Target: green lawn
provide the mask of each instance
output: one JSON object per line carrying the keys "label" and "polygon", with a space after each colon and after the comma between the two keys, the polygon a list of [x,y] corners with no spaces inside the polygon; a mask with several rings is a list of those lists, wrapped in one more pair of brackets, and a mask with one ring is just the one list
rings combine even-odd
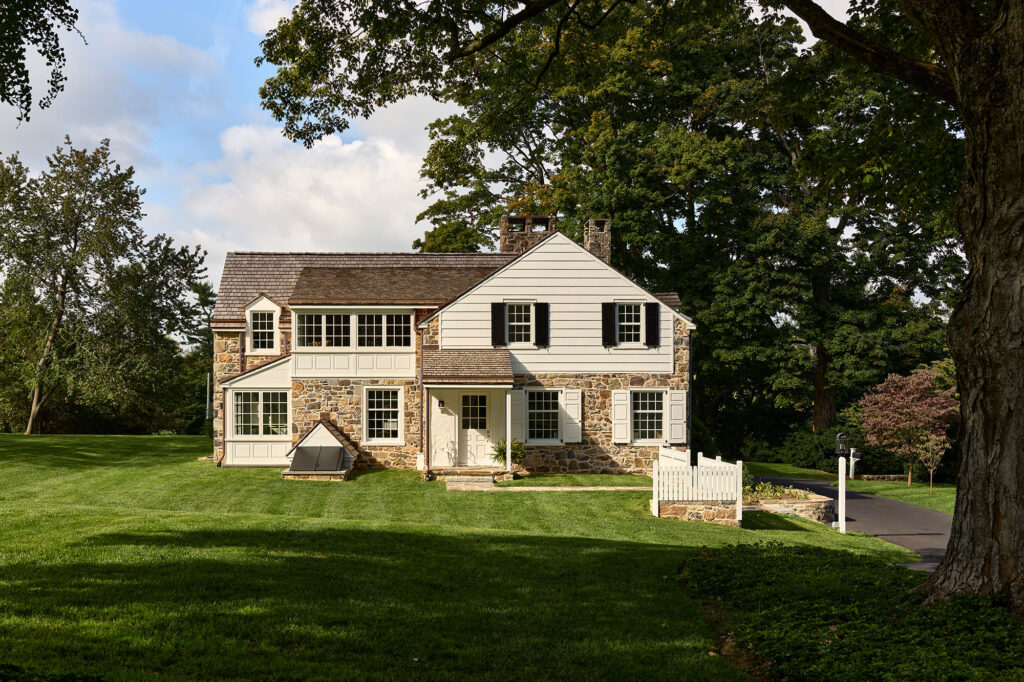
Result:
{"label": "green lawn", "polygon": [[443,483],[424,483],[415,472],[372,472],[345,483],[281,481],[278,470],[220,469],[195,457],[210,452],[210,441],[196,437],[0,436],[0,666],[21,666],[32,671],[100,675],[108,679],[277,678],[552,678],[739,679],[722,657],[707,655],[716,642],[700,612],[673,580],[685,549],[774,540],[790,545],[842,549],[888,561],[912,561],[910,553],[866,535],[841,535],[808,521],[748,514],[749,529],[737,529],[652,518],[646,490],[582,494],[447,492]]}
{"label": "green lawn", "polygon": [[873,494],[929,508],[949,514],[953,513],[955,504],[956,490],[955,484],[946,483],[934,484],[934,494],[930,495],[928,483],[915,481],[912,486],[908,487],[905,480],[899,481],[875,481],[847,480],[847,487],[848,491]]}
{"label": "green lawn", "polygon": [[836,475],[821,470],[801,468],[790,464],[758,462],[743,462],[744,469],[753,475],[760,476],[797,478],[820,480],[836,480]]}
{"label": "green lawn", "polygon": [[519,479],[497,483],[496,485],[510,487],[567,486],[571,487],[594,486],[619,486],[642,487],[650,488],[653,480],[649,476],[606,474],[536,474]]}

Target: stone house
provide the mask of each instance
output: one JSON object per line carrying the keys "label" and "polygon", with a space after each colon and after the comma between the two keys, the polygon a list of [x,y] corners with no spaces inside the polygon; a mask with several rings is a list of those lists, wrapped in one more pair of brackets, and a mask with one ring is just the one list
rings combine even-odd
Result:
{"label": "stone house", "polygon": [[506,217],[501,220],[499,253],[228,253],[212,323],[215,340],[214,457],[223,466],[288,466],[296,445],[313,434],[335,433],[353,452],[356,467],[399,467],[432,473],[478,467],[507,471],[519,467],[493,459],[494,446],[509,436],[526,447],[522,468],[535,472],[648,473],[661,445],[686,450],[689,442],[690,320],[680,313],[677,294],[650,294],[609,265],[611,226],[608,220],[589,220],[581,246],[557,230],[550,217]]}

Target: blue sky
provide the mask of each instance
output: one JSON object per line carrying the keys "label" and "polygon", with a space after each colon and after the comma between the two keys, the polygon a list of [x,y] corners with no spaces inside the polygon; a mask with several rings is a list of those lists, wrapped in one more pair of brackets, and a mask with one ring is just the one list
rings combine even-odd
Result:
{"label": "blue sky", "polygon": [[[309,150],[284,139],[276,122],[259,107],[258,87],[271,72],[254,66],[261,38],[291,8],[291,0],[75,0],[81,14],[79,25],[89,44],[72,35],[66,38],[68,84],[51,109],[34,111],[31,121],[17,126],[13,109],[0,109],[0,154],[18,152],[34,171],[43,168],[45,158],[69,133],[76,147],[92,147],[109,137],[115,159],[136,169],[136,181],[147,189],[144,228],[151,233],[167,233],[183,244],[199,244],[208,251],[209,278],[217,285],[225,253],[230,250],[405,251],[425,227],[414,219],[427,203],[418,197],[420,164],[428,144],[424,127],[454,108],[419,98],[398,103]],[[824,5],[842,19],[847,0],[825,0]],[[42,88],[47,73],[41,67],[34,70],[36,88]]]}
{"label": "blue sky", "polygon": [[[259,106],[258,87],[271,72],[253,65],[263,35],[289,8],[290,0],[231,0],[159,2],[152,0],[79,0],[80,26],[89,44],[71,36],[67,40],[69,82],[51,109],[34,111],[31,121],[16,126],[13,110],[0,110],[0,153],[18,152],[33,170],[42,168],[46,156],[70,133],[74,145],[92,147],[109,136],[116,160],[135,167],[137,183],[147,188],[145,230],[171,234],[177,241],[206,247],[211,278],[217,282],[225,253],[230,250],[407,250],[425,226],[415,224],[415,216],[426,204],[418,197],[420,160],[427,148],[425,124],[451,109],[430,101],[405,101],[308,150],[281,137],[279,125]],[[37,87],[43,83],[45,70],[35,69]]]}

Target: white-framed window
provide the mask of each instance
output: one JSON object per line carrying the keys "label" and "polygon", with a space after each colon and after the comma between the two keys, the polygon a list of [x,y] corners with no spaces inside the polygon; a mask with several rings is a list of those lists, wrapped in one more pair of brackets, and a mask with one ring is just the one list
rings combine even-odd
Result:
{"label": "white-framed window", "polygon": [[506,303],[507,344],[529,344],[533,342],[533,303],[515,302]]}
{"label": "white-framed window", "polygon": [[641,303],[616,303],[617,340],[619,345],[635,345],[640,344],[642,339],[643,307]]}
{"label": "white-framed window", "polygon": [[283,436],[288,434],[288,391],[233,391],[233,430],[235,436]]}
{"label": "white-framed window", "polygon": [[382,347],[384,344],[384,316],[381,314],[358,314],[358,345],[361,347]]}
{"label": "white-framed window", "polygon": [[296,317],[296,348],[345,347],[351,344],[349,314],[299,313]]}
{"label": "white-framed window", "polygon": [[386,314],[386,345],[390,347],[407,347],[411,346],[411,316],[408,314]]}
{"label": "white-framed window", "polygon": [[400,444],[404,442],[403,423],[404,419],[403,392],[403,387],[378,386],[364,388],[364,441],[369,444]]}
{"label": "white-framed window", "polygon": [[473,429],[476,430],[487,430],[487,394],[462,394],[461,428],[465,430]]}
{"label": "white-framed window", "polygon": [[560,392],[556,390],[526,390],[526,430],[527,442],[555,442],[560,441]]}
{"label": "white-framed window", "polygon": [[630,392],[630,409],[631,441],[636,442],[648,442],[655,441],[662,442],[664,438],[664,413],[665,395],[664,391],[644,391],[639,390]]}
{"label": "white-framed window", "polygon": [[323,332],[322,315],[316,314],[308,314],[305,313],[297,315],[296,319],[297,327],[297,332],[296,347],[319,347],[323,345]]}
{"label": "white-framed window", "polygon": [[324,314],[324,346],[329,347],[345,347],[349,346],[351,342],[350,325],[350,316],[346,314]]}
{"label": "white-framed window", "polygon": [[257,311],[250,312],[251,335],[251,349],[257,351],[272,351],[275,347],[275,313],[271,312]]}

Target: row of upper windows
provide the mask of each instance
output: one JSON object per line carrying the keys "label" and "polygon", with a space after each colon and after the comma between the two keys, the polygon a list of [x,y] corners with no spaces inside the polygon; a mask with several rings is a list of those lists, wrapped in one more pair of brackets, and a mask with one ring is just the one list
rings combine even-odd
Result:
{"label": "row of upper windows", "polygon": [[[412,346],[412,316],[408,314],[367,314],[301,313],[296,315],[295,347],[299,349],[329,347],[360,348],[407,348]],[[277,331],[275,327],[276,312],[251,311],[249,323],[249,352],[277,352]],[[354,326],[357,333],[351,334]]]}
{"label": "row of upper windows", "polygon": [[[602,304],[602,344],[607,347],[621,346],[628,347],[660,347],[660,304],[651,302],[613,302]],[[520,302],[513,301],[492,303],[492,346],[508,346],[527,345],[546,347],[550,342],[550,304],[542,302]]]}

